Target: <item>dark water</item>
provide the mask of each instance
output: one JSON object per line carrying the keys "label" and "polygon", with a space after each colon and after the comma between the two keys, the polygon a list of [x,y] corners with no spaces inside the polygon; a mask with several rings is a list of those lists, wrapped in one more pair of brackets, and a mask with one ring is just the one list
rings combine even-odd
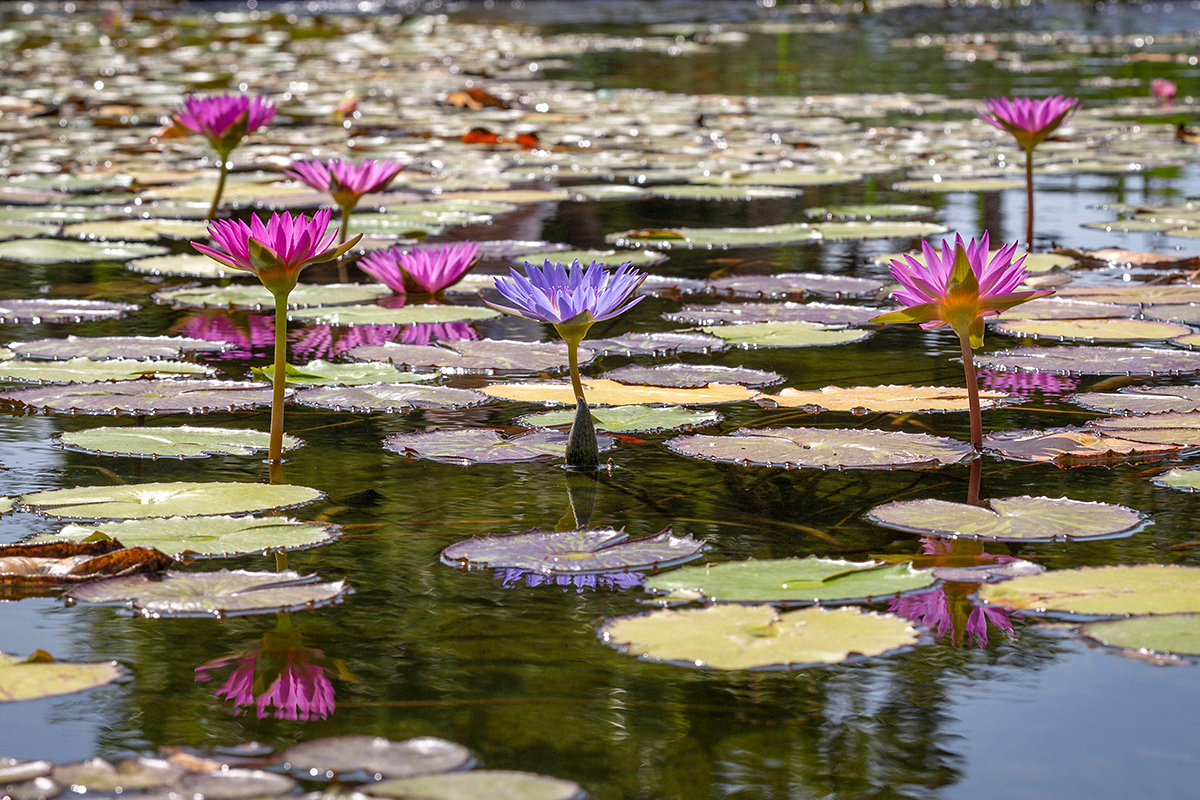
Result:
{"label": "dark water", "polygon": [[[1089,648],[1067,634],[1017,618],[1011,638],[993,627],[987,647],[954,647],[944,639],[889,658],[791,673],[713,673],[642,663],[600,644],[593,630],[606,617],[639,611],[638,593],[502,586],[490,574],[460,574],[437,563],[440,549],[467,536],[554,527],[567,511],[566,476],[555,464],[455,466],[405,460],[380,448],[383,437],[444,422],[502,427],[532,407],[504,404],[469,411],[355,416],[289,408],[287,429],[308,442],[286,467],[287,480],[327,491],[329,503],[298,512],[347,526],[340,541],[289,557],[290,567],[352,582],[356,593],[340,606],[290,618],[304,645],[340,662],[354,680],[335,680],[336,712],[307,722],[234,714],[211,694],[221,682],[196,682],[197,665],[254,649],[280,624],[273,616],[227,620],[141,620],[107,608],[66,607],[52,598],[0,605],[4,651],[25,654],[39,647],[71,660],[117,659],[132,675],[118,685],[60,699],[0,705],[0,755],[61,760],[152,751],[165,744],[210,748],[254,739],[276,747],[328,734],[367,733],[398,739],[428,733],[469,745],[487,767],[538,771],[578,781],[596,798],[1189,798],[1200,780],[1200,684],[1194,666],[1158,667]],[[961,97],[1061,87],[1093,101],[1146,90],[1079,88],[1081,78],[1175,76],[1182,95],[1198,86],[1196,66],[1127,65],[1097,55],[1076,72],[1013,76],[988,65],[944,62],[939,50],[890,48],[888,41],[917,32],[1055,29],[1119,32],[1189,30],[1200,24],[1195,5],[1088,9],[1083,6],[892,12],[833,35],[757,34],[714,55],[670,57],[645,54],[585,55],[553,76],[612,88],[646,86],[685,92],[788,94],[870,91],[942,92]],[[709,464],[672,455],[650,434],[613,451],[614,470],[600,478],[592,523],[646,535],[669,525],[712,543],[711,561],[817,555],[853,558],[920,552],[916,537],[881,529],[862,518],[870,507],[897,497],[965,498],[967,470],[823,473]],[[1087,564],[1200,563],[1193,541],[1200,498],[1156,487],[1147,478],[1160,467],[1141,464],[1067,469],[986,459],[984,495],[1040,494],[1121,503],[1145,512],[1155,523],[1131,538],[1090,543],[992,547],[1055,568]],[[255,459],[217,458],[183,462],[102,458],[61,451],[48,441],[52,433],[95,426],[96,419],[6,417],[0,421],[0,495],[75,485],[181,480],[262,480],[264,469]],[[562,203],[521,218],[523,235],[600,247],[607,231],[671,225],[756,225],[803,220],[803,207],[902,198],[887,188],[896,176],[880,176],[860,184],[807,191],[796,200],[708,205],[692,202]],[[883,382],[958,384],[963,378],[950,335],[891,329],[860,344],[821,349],[740,351],[681,359],[776,370],[794,387]],[[1165,248],[1162,239],[1081,229],[1079,223],[1107,217],[1088,206],[1110,202],[1162,202],[1200,192],[1194,168],[1142,176],[1081,176],[1038,179],[1039,237],[1077,247]],[[902,249],[908,242],[884,242],[674,254],[657,272],[703,278],[720,258],[753,260],[763,271],[800,270],[879,276],[867,256]],[[1018,239],[1025,223],[1021,192],[933,197],[938,220],[954,231]],[[54,293],[112,299],[143,293],[141,277],[114,268],[56,268]],[[55,335],[165,332],[185,314],[151,306],[124,323],[8,328],[7,340]],[[986,428],[1048,427],[1084,421],[1092,416],[1039,393],[1029,405],[986,413]],[[967,436],[965,415],[924,416],[917,420],[831,414],[815,422]],[[808,423],[794,411],[725,406],[723,428]],[[659,316],[678,307],[678,300],[650,299],[605,332],[671,329]],[[0,283],[11,296],[29,296],[48,280],[44,271],[0,266]],[[545,336],[538,326],[504,319],[477,324],[481,336]],[[547,21],[549,31],[573,29],[558,5],[544,12],[533,4],[504,16]],[[5,542],[53,526],[29,516],[0,519]],[[210,416],[205,423],[266,427],[266,413]],[[268,570],[274,561],[243,557],[219,565]],[[591,365],[592,375],[630,361],[610,356]],[[605,18],[587,22],[617,33],[637,32]],[[711,13],[755,15],[738,5]],[[988,350],[1013,342],[993,335]]]}

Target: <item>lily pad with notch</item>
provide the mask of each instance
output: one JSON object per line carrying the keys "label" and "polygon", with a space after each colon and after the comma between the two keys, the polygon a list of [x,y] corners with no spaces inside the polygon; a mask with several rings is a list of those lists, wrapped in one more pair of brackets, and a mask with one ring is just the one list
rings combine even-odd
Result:
{"label": "lily pad with notch", "polygon": [[351,387],[316,387],[297,391],[293,398],[295,404],[338,411],[401,413],[425,408],[444,409],[459,409],[475,407],[490,402],[492,398],[475,390],[436,386],[393,384],[371,384]]}
{"label": "lily pad with notch", "polygon": [[41,387],[0,393],[0,403],[26,407],[34,411],[66,413],[148,415],[174,413],[205,413],[210,411],[248,409],[269,406],[272,401],[272,389],[256,383],[208,380],[138,380],[73,384],[66,387]]}
{"label": "lily pad with notch", "polygon": [[393,741],[382,737],[363,735],[345,735],[305,741],[287,748],[279,757],[284,768],[298,772],[309,778],[331,778],[362,773],[377,779],[399,778],[456,771],[468,767],[474,759],[471,751],[464,746],[432,736],[422,736],[400,741]]}
{"label": "lily pad with notch", "polygon": [[1053,347],[1033,346],[976,355],[976,366],[1003,371],[1010,370],[1077,375],[1129,375],[1144,376],[1200,374],[1200,352],[1147,348],[1095,347],[1091,346]]}
{"label": "lily pad with notch", "polygon": [[[953,387],[894,385],[848,387],[829,386],[816,390],[800,390],[785,387],[778,395],[759,394],[753,400],[764,407],[800,408],[813,412],[837,411],[861,414],[876,412],[904,414],[913,413],[935,413],[970,410],[967,390]],[[978,392],[981,408],[986,409],[1007,405],[1013,398],[1006,393],[983,390]]]}
{"label": "lily pad with notch", "polygon": [[792,669],[812,665],[841,663],[855,656],[875,657],[918,643],[921,634],[908,620],[894,615],[873,613],[852,606],[833,610],[817,607],[782,612],[769,605],[720,605],[694,609],[664,609],[607,620],[599,631],[603,642],[644,660],[719,670]]}
{"label": "lily pad with notch", "polygon": [[140,576],[116,578],[90,582],[68,592],[66,597],[69,601],[102,604],[120,604],[130,611],[148,618],[214,616],[219,618],[250,614],[277,613],[315,608],[338,602],[352,590],[344,581],[320,582],[318,575],[304,575],[288,570],[273,572],[253,572],[242,570],[221,570],[209,572],[168,572],[152,581]]}
{"label": "lily pad with notch", "polygon": [[[604,378],[582,380],[587,401],[591,406],[654,404],[677,405],[702,405],[735,402],[751,399],[756,392],[743,386],[713,383],[704,388],[690,389],[628,385]],[[546,382],[516,383],[493,383],[483,388],[483,392],[492,397],[514,401],[574,406],[575,395],[570,383]]]}
{"label": "lily pad with notch", "polygon": [[485,797],[495,800],[582,800],[586,795],[580,786],[575,782],[532,773],[504,770],[473,770],[392,779],[364,785],[357,789],[372,796],[405,800],[470,800]]}
{"label": "lily pad with notch", "polygon": [[867,515],[868,519],[885,527],[913,533],[1001,542],[1068,541],[1115,538],[1132,535],[1145,525],[1145,515],[1124,506],[1059,498],[1022,496],[987,500],[987,507],[932,499],[893,502],[873,508]]}
{"label": "lily pad with notch", "polygon": [[985,602],[1034,614],[1099,615],[1105,616],[1156,615],[1200,612],[1200,567],[1146,564],[1137,566],[1115,565],[1049,571],[1041,574],[983,586],[977,595]]}
{"label": "lily pad with notch", "polygon": [[695,434],[675,438],[665,443],[674,452],[711,461],[770,466],[830,469],[858,468],[875,469],[920,468],[960,464],[972,460],[977,454],[968,444],[951,439],[929,435],[861,429],[775,428],[752,429],[743,428],[727,436]]}
{"label": "lily pad with notch", "polygon": [[760,387],[781,382],[784,376],[774,372],[740,367],[729,367],[714,365],[676,363],[652,366],[631,364],[603,373],[602,378],[626,384],[681,388],[702,388],[714,383]]}
{"label": "lily pad with notch", "polygon": [[13,360],[0,362],[0,381],[7,381],[42,384],[81,384],[134,380],[140,378],[152,378],[161,379],[173,376],[207,377],[216,373],[213,368],[194,363],[168,360],[146,361],[127,359],[94,360],[87,358],[73,358],[62,361],[21,361]]}
{"label": "lily pad with notch", "polygon": [[[160,457],[184,459],[218,455],[249,455],[269,449],[270,434],[247,429],[184,426],[162,427],[105,427],[63,432],[58,438],[66,449],[113,456]],[[291,450],[301,446],[303,442],[294,436],[283,434],[283,451]]]}
{"label": "lily pad with notch", "polygon": [[[668,431],[683,431],[718,424],[723,418],[717,411],[700,411],[674,406],[620,405],[590,409],[596,430],[612,433],[656,433]],[[542,428],[568,427],[573,424],[576,411],[566,409],[525,415],[516,419],[516,423],[525,427]]]}
{"label": "lily pad with notch", "polygon": [[785,298],[800,299],[809,293],[837,297],[868,297],[876,295],[885,286],[884,282],[874,279],[816,273],[778,273],[769,275],[765,274],[733,276],[712,279],[708,281],[709,291],[715,294],[754,298]]}
{"label": "lily pad with notch", "polygon": [[610,572],[642,572],[666,569],[700,557],[708,546],[688,535],[674,536],[669,527],[657,534],[631,540],[623,530],[605,529],[581,529],[566,531],[544,531],[536,529],[523,533],[472,538],[449,546],[442,551],[442,563],[461,569],[520,569],[547,575],[562,575]]}
{"label": "lily pad with notch", "polygon": [[75,323],[87,321],[121,319],[128,313],[138,310],[138,306],[134,304],[93,300],[34,298],[32,299],[0,299],[0,322],[9,324],[20,323],[42,324],[47,323]]}
{"label": "lily pad with notch", "polygon": [[304,505],[325,496],[322,491],[306,487],[286,484],[276,485],[235,482],[162,482],[136,485],[85,487],[38,491],[23,495],[19,499],[21,509],[51,517],[69,519],[139,519],[160,517],[244,514]]}
{"label": "lily pad with notch", "polygon": [[[385,439],[383,445],[385,449],[411,457],[464,465],[482,463],[507,463],[566,458],[567,434],[557,431],[540,431],[504,438],[499,430],[484,428],[459,428],[395,434]],[[596,438],[601,453],[613,447],[612,438],[601,436]]]}
{"label": "lily pad with notch", "polygon": [[230,343],[184,337],[162,336],[127,336],[81,337],[72,335],[65,338],[50,338],[21,342],[13,342],[8,347],[21,358],[64,360],[77,358],[100,359],[157,360],[178,358],[186,353],[218,353],[235,347]]}

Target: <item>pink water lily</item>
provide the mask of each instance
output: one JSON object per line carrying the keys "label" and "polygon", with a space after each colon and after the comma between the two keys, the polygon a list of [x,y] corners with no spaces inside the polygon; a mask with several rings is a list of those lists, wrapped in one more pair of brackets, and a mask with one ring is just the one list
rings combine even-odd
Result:
{"label": "pink water lily", "polygon": [[1150,81],[1150,87],[1151,93],[1157,104],[1163,107],[1168,108],[1173,106],[1177,90],[1176,84],[1167,78],[1157,77]]}
{"label": "pink water lily", "polygon": [[436,294],[455,284],[478,263],[478,244],[472,240],[425,247],[416,247],[409,249],[397,247],[367,253],[358,262],[358,267],[399,294]]}
{"label": "pink water lily", "polygon": [[274,106],[262,96],[251,96],[243,94],[227,94],[209,97],[190,96],[185,98],[180,108],[171,118],[179,128],[204,136],[218,154],[220,171],[217,188],[206,219],[212,219],[217,211],[229,168],[228,160],[231,153],[245,137],[272,120],[277,112]]}
{"label": "pink water lily", "polygon": [[348,230],[350,216],[363,195],[385,190],[404,168],[404,164],[389,160],[378,161],[371,159],[358,164],[340,158],[324,162],[316,160],[298,161],[293,163],[292,167],[284,170],[284,174],[299,180],[317,190],[329,193],[342,212],[341,241],[345,240]]}

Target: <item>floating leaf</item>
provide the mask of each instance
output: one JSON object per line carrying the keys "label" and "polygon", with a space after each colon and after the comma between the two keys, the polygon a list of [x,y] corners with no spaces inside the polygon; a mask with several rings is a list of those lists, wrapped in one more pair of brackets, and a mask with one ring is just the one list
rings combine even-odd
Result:
{"label": "floating leaf", "polygon": [[1180,467],[1169,470],[1154,478],[1153,482],[1158,485],[1187,492],[1200,492],[1200,468],[1184,468]]}
{"label": "floating leaf", "polygon": [[[316,359],[301,366],[285,365],[285,383],[289,386],[347,386],[386,383],[402,384],[434,379],[438,373],[417,373],[400,371],[392,364],[373,362],[364,362],[345,364]],[[259,368],[252,368],[251,373],[258,380],[274,382],[274,364]]]}
{"label": "floating leaf", "polygon": [[1098,261],[1113,266],[1138,266],[1151,267],[1172,266],[1192,261],[1195,257],[1137,251],[1114,248],[1105,248],[1100,250],[1090,251],[1069,251],[1084,258],[1094,261]]}
{"label": "floating leaf", "polygon": [[54,229],[52,226],[33,223],[6,223],[0,225],[0,240],[4,240],[18,238],[35,237],[40,235],[53,233]]}
{"label": "floating leaf", "polygon": [[810,556],[806,558],[743,561],[687,567],[649,578],[644,585],[648,592],[675,601],[702,599],[717,602],[764,602],[793,604],[836,603],[881,599],[927,588],[936,582],[931,570],[915,570],[909,562],[888,565],[873,561],[855,562]]}
{"label": "floating leaf", "polygon": [[[588,404],[595,406],[658,403],[669,405],[701,405],[742,401],[753,398],[753,390],[737,385],[711,384],[705,388],[685,389],[626,385],[608,379],[584,379],[582,382]],[[540,382],[536,383],[497,383],[483,387],[483,393],[493,397],[515,401],[575,406],[575,394],[569,383]]]}
{"label": "floating leaf", "polygon": [[859,240],[883,238],[915,238],[944,233],[949,229],[937,223],[892,221],[884,222],[858,221],[846,222],[818,222],[812,224],[826,240]]}
{"label": "floating leaf", "polygon": [[[1164,304],[1147,306],[1143,308],[1142,313],[1147,318],[1181,323],[1200,324],[1200,304],[1194,303],[1184,304]],[[1190,345],[1194,342],[1185,342]]]}
{"label": "floating leaf", "polygon": [[[506,440],[498,430],[483,428],[464,428],[435,430],[392,435],[383,441],[385,449],[408,456],[458,464],[487,463],[510,463],[552,458],[557,459],[566,458],[567,435],[557,431],[547,431],[522,434]],[[607,437],[598,437],[601,452],[612,448],[612,441]]]}
{"label": "floating leaf", "polygon": [[[273,295],[262,285],[240,284],[220,287],[185,287],[162,290],[154,295],[156,302],[179,308],[219,308],[255,310],[274,309],[275,303]],[[347,305],[366,302],[392,295],[390,288],[379,284],[347,284],[307,285],[301,284],[296,286],[288,296],[288,309]]]}
{"label": "floating leaf", "polygon": [[1010,320],[1062,320],[1101,319],[1132,317],[1138,313],[1137,306],[1095,302],[1055,297],[1041,297],[1003,312],[997,316],[986,318],[990,322],[1006,324]]}
{"label": "floating leaf", "polygon": [[167,568],[171,561],[159,551],[143,547],[127,547],[113,540],[76,543],[61,542],[49,544],[24,542],[0,546],[0,583],[3,587],[5,599],[16,599],[28,594],[40,594],[36,587],[51,587],[91,580],[97,578],[142,573],[157,573]]}
{"label": "floating leaf", "polygon": [[967,444],[950,439],[927,435],[859,429],[776,428],[772,429],[741,429],[728,436],[693,435],[678,437],[667,442],[668,447],[678,453],[708,460],[770,466],[832,468],[910,468],[940,466],[962,463],[975,457],[974,450]]}
{"label": "floating leaf", "polygon": [[119,242],[86,242],[51,239],[16,239],[0,242],[0,259],[19,263],[48,265],[62,263],[121,262],[142,257],[163,255],[168,252],[168,248],[155,245]]}
{"label": "floating leaf", "polygon": [[43,651],[37,651],[26,660],[6,653],[0,653],[0,702],[13,702],[76,693],[108,684],[124,676],[126,671],[116,662],[88,663],[73,663],[56,661]]}
{"label": "floating leaf", "polygon": [[776,667],[795,668],[813,664],[837,664],[857,655],[871,657],[917,643],[920,635],[908,620],[892,615],[867,612],[855,607],[832,610],[817,608],[780,612],[771,606],[718,605],[707,608],[657,611],[607,620],[601,629],[601,640],[625,652],[649,660],[722,670],[738,670]]}
{"label": "floating leaf", "polygon": [[42,299],[0,299],[0,323],[22,323],[26,322],[34,324],[78,322],[97,320],[122,319],[127,313],[138,310],[135,304],[88,300],[54,299]]}
{"label": "floating leaf", "polygon": [[648,274],[643,280],[637,293],[642,295],[675,297],[681,295],[702,293],[707,290],[705,281],[680,277],[676,276],[672,277]]}
{"label": "floating leaf", "polygon": [[949,193],[987,193],[1024,188],[1024,183],[1019,180],[1004,178],[987,178],[945,179],[936,178],[927,180],[908,180],[899,182],[893,185],[894,190],[900,192]]}
{"label": "floating leaf", "polygon": [[130,381],[75,384],[65,387],[51,387],[27,389],[0,394],[0,402],[27,407],[44,412],[103,414],[128,414],[199,413],[217,410],[247,409],[271,405],[273,389],[258,384],[242,382],[190,380],[134,380]]}
{"label": "floating leaf", "polygon": [[[568,349],[564,342],[530,342],[484,339],[480,340],[452,340],[433,345],[416,345],[392,343],[381,345],[360,345],[344,353],[351,358],[370,361],[385,361],[402,367],[436,367],[448,372],[478,372],[489,373],[497,371],[540,372],[566,369],[568,364]],[[578,348],[579,365],[587,364],[595,355],[588,348]]]}
{"label": "floating leaf", "polygon": [[818,303],[798,303],[789,301],[781,303],[736,303],[724,302],[711,305],[687,305],[681,311],[664,314],[664,318],[672,321],[698,325],[746,324],[772,322],[803,322],[839,326],[864,324],[886,311],[882,308]]}
{"label": "floating leaf", "polygon": [[[106,427],[64,432],[59,437],[62,444],[69,449],[108,455],[150,457],[194,458],[215,455],[248,455],[269,449],[269,433],[245,429],[182,426],[166,427],[117,427]],[[300,447],[302,442],[295,437],[284,433],[283,447],[285,451]]]}
{"label": "floating leaf", "polygon": [[1118,417],[1094,420],[1088,425],[1103,435],[1109,435],[1137,442],[1172,445],[1190,447],[1200,446],[1200,413],[1162,412],[1150,416],[1132,417]]}
{"label": "floating leaf", "polygon": [[926,216],[934,213],[935,209],[930,206],[914,204],[863,204],[828,207],[814,207],[805,209],[804,213],[811,218],[824,218],[842,220],[851,220],[858,219],[869,220],[878,218],[884,219]]}
{"label": "floating leaf", "polygon": [[681,352],[691,352],[708,353],[724,350],[727,346],[723,339],[699,332],[659,332],[657,333],[628,333],[620,336],[588,341],[588,345],[593,351],[605,354],[666,356]]}
{"label": "floating leaf", "polygon": [[1109,341],[1113,342],[1134,341],[1162,341],[1191,332],[1188,327],[1171,323],[1138,319],[1108,319],[1040,320],[1017,320],[997,322],[993,327],[997,332],[1010,335],[1060,340]]}
{"label": "floating leaf", "polygon": [[487,308],[469,306],[431,305],[407,305],[399,308],[386,308],[382,306],[368,305],[341,306],[332,308],[309,308],[290,311],[288,315],[289,320],[334,325],[405,325],[427,323],[444,323],[488,319],[498,317],[500,313]]}
{"label": "floating leaf", "polygon": [[1200,302],[1200,287],[1156,284],[1133,284],[1135,285],[1066,287],[1057,291],[1060,296],[1075,299],[1106,303],[1145,304],[1183,304]]}
{"label": "floating leaf", "polygon": [[174,375],[197,376],[205,377],[216,372],[213,368],[193,363],[161,360],[157,361],[143,361],[127,359],[95,360],[86,358],[74,358],[63,361],[9,361],[0,363],[0,381],[14,381],[44,384],[67,384],[130,380],[144,377],[162,378]]}
{"label": "floating leaf", "polygon": [[1195,374],[1200,373],[1200,352],[1181,351],[1164,349],[1077,346],[1073,347],[1027,347],[976,355],[976,365],[987,369],[1030,371],[1077,375],[1134,375],[1145,376]]}
{"label": "floating leaf", "polygon": [[741,367],[728,367],[713,365],[677,364],[649,366],[631,364],[604,373],[602,378],[627,384],[683,388],[702,388],[712,383],[763,386],[780,382],[784,378],[778,373]]}
{"label": "floating leaf", "polygon": [[690,183],[705,185],[738,185],[795,187],[832,185],[855,182],[861,180],[863,176],[858,173],[795,168],[772,171],[751,171],[700,175],[689,179]]}
{"label": "floating leaf", "polygon": [[235,269],[222,264],[204,255],[180,254],[137,259],[127,263],[126,268],[137,273],[158,276],[174,276],[213,279],[253,277],[249,271]]}
{"label": "floating leaf", "polygon": [[988,500],[987,507],[930,499],[898,501],[875,507],[867,515],[868,519],[886,527],[914,533],[995,541],[1070,541],[1130,535],[1141,528],[1145,521],[1141,514],[1124,506],[1057,498],[1024,496]]}
{"label": "floating leaf", "polygon": [[473,770],[469,771],[393,779],[365,785],[358,788],[370,795],[410,800],[477,800],[484,797],[494,800],[581,800],[585,795],[580,786],[574,782],[531,773],[501,770]]}
{"label": "floating leaf", "polygon": [[[654,433],[666,431],[683,431],[716,424],[722,420],[722,416],[716,411],[697,411],[675,406],[622,405],[590,410],[596,430],[612,433]],[[576,412],[572,410],[558,410],[525,415],[516,419],[518,425],[537,428],[567,427],[573,424]]]}
{"label": "floating leaf", "polygon": [[[224,767],[213,772],[188,774],[166,790],[145,796],[151,800],[174,800],[181,797],[211,800],[250,800],[273,797],[290,793],[296,788],[296,782],[289,777],[268,771]],[[153,615],[143,611],[144,617]],[[164,616],[179,616],[174,614],[164,614]]]}
{"label": "floating leaf", "polygon": [[1118,433],[1110,436],[1106,432],[1067,427],[1047,430],[1023,430],[996,432],[984,437],[984,447],[990,453],[1017,460],[1040,462],[1055,462],[1062,465],[1093,464],[1101,462],[1143,460],[1170,457],[1179,452],[1179,446],[1169,444],[1147,444],[1124,438]]}
{"label": "floating leaf", "polygon": [[1200,412],[1200,387],[1189,386],[1156,387],[1150,386],[1134,386],[1120,389],[1117,393],[1081,393],[1070,396],[1071,401],[1089,409],[1111,413],[1143,415],[1167,412]]}
{"label": "floating leaf", "polygon": [[1200,567],[1149,564],[1136,566],[1119,565],[1051,571],[1041,574],[983,586],[978,596],[987,603],[1034,613],[1049,612],[1091,615],[1167,614],[1200,612]]}
{"label": "floating leaf", "polygon": [[194,221],[170,219],[125,219],[106,221],[88,221],[67,225],[63,231],[64,235],[89,239],[97,239],[105,241],[153,241],[161,238],[172,239],[201,239],[207,236],[207,225],[202,221]]}
{"label": "floating leaf", "polygon": [[606,236],[607,242],[621,248],[699,249],[723,249],[737,247],[761,247],[818,242],[822,237],[816,229],[805,223],[790,223],[780,225],[746,228],[678,228],[654,230],[631,230]]}
{"label": "floating leaf", "polygon": [[1143,653],[1182,656],[1200,656],[1200,614],[1172,614],[1085,623],[1079,628],[1082,634],[1107,646]]}
{"label": "floating leaf", "polygon": [[361,772],[384,778],[397,778],[454,771],[466,767],[473,758],[469,748],[436,737],[422,736],[400,741],[392,741],[382,737],[363,735],[346,735],[312,740],[291,746],[279,756],[286,768],[305,773],[312,777],[334,778],[339,775]]}
{"label": "floating leaf", "polygon": [[98,533],[119,541],[126,546],[152,548],[169,556],[208,557],[230,557],[242,555],[304,549],[326,543],[338,535],[339,529],[327,523],[299,521],[285,517],[256,518],[252,517],[204,516],[200,517],[182,517],[87,524],[69,524],[57,533],[42,533],[26,539],[24,543],[43,543],[64,541],[83,542],[93,538]]}
{"label": "floating leaf", "polygon": [[721,338],[733,346],[749,349],[833,346],[861,341],[873,335],[870,331],[827,326],[805,322],[765,322],[739,325],[724,325],[702,328],[705,332]]}
{"label": "floating leaf", "polygon": [[23,342],[13,342],[9,346],[19,357],[61,360],[78,358],[97,359],[129,359],[144,360],[177,358],[186,353],[206,352],[213,353],[231,349],[233,345],[223,342],[183,337],[163,336],[129,336],[85,337],[69,336],[65,338],[52,338]]}
{"label": "floating leaf", "polygon": [[[341,600],[350,590],[344,581],[320,583],[317,575],[304,575],[288,570],[273,572],[250,572],[243,570],[222,570],[211,572],[168,572],[152,581],[140,575],[89,582],[68,592],[66,598],[77,602],[119,604],[147,618],[207,616],[223,617],[247,614],[293,611],[323,606]],[[255,791],[253,797],[264,796]]]}
{"label": "floating leaf", "polygon": [[884,286],[884,282],[873,279],[815,273],[780,273],[771,275],[751,275],[735,276],[713,279],[708,282],[712,293],[755,298],[800,298],[809,293],[839,297],[860,297],[875,296]]}
{"label": "floating leaf", "polygon": [[121,794],[157,788],[172,784],[184,775],[184,769],[165,760],[140,757],[131,757],[123,760],[114,765],[104,759],[96,758],[81,762],[55,766],[52,773],[53,779],[61,785],[70,786],[72,791],[96,794]]}
{"label": "floating leaf", "polygon": [[224,482],[175,482],[99,487],[82,487],[34,492],[20,497],[23,509],[58,518],[83,519],[140,519],[158,517],[240,514],[299,506],[323,497],[323,492],[303,486]]}
{"label": "floating leaf", "polygon": [[599,262],[612,269],[626,263],[631,263],[638,268],[661,263],[669,259],[667,255],[651,250],[635,249],[622,251],[610,250],[569,250],[547,254],[536,253],[519,255],[513,258],[513,262],[519,266],[528,262],[539,266],[546,260],[568,265],[577,260],[585,265],[595,262]]}
{"label": "floating leaf", "polygon": [[[826,411],[842,411],[856,413],[880,412],[893,413],[928,413],[969,410],[968,390],[954,387],[914,387],[910,385],[886,385],[851,387],[828,386],[821,389],[804,391],[786,387],[778,395],[760,394],[753,399],[763,406],[799,408],[815,412]],[[1004,405],[1011,400],[1010,395],[1000,392],[981,390],[979,394],[981,409],[994,408]]]}
{"label": "floating leaf", "polygon": [[468,408],[490,402],[490,397],[478,391],[438,386],[425,386],[390,384],[371,384],[354,387],[324,387],[301,390],[293,397],[293,401],[300,405],[343,411],[368,412],[373,411],[397,413],[423,408],[453,409]]}
{"label": "floating leaf", "polygon": [[625,531],[610,529],[580,529],[568,531],[544,531],[535,529],[519,534],[479,537],[456,543],[444,549],[441,558],[444,564],[460,568],[527,570],[546,575],[580,574],[618,571],[635,572],[664,569],[698,558],[708,546],[688,535],[676,538],[669,528],[651,536],[630,540]]}
{"label": "floating leaf", "polygon": [[798,189],[783,187],[755,186],[711,186],[689,185],[666,185],[649,188],[649,192],[654,196],[674,200],[688,200],[741,201],[787,199],[800,196],[802,192]]}

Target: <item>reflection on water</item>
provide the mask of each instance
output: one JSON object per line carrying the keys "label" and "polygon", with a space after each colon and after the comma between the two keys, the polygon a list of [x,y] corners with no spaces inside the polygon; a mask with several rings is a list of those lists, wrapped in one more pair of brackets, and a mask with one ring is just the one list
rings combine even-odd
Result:
{"label": "reflection on water", "polygon": [[581,575],[545,575],[527,570],[513,569],[502,569],[496,571],[495,579],[505,590],[521,586],[532,588],[543,586],[560,586],[564,592],[574,588],[578,594],[588,590],[607,589],[624,591],[641,586],[645,579],[645,575],[640,573],[612,573]]}
{"label": "reflection on water", "polygon": [[981,388],[988,390],[1005,392],[1027,401],[1039,396],[1045,401],[1054,402],[1074,392],[1079,385],[1079,378],[1075,376],[1038,372],[1000,371],[988,369],[979,369],[978,374]]}

